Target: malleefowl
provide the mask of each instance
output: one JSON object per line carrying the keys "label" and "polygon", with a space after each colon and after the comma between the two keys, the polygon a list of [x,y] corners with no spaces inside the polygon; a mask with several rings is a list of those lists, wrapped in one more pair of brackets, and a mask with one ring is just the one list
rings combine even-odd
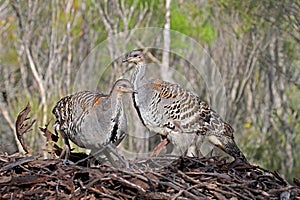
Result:
{"label": "malleefowl", "polygon": [[[154,149],[154,155],[158,155],[165,145],[167,145],[170,141],[174,143],[175,146],[180,144],[180,140],[177,136],[184,134],[192,137],[195,134],[205,136],[208,140],[208,141],[236,159],[238,158],[247,164],[247,160],[234,141],[233,128],[227,122],[223,121],[221,117],[196,95],[176,84],[174,84],[160,80],[155,80],[149,81],[145,76],[145,58],[142,50],[133,50],[124,57],[123,62],[131,63],[135,63],[135,71],[133,72],[131,81],[137,93],[133,95],[134,105],[142,122],[149,130],[162,135],[165,139]],[[185,139],[190,140],[190,138]]]}
{"label": "malleefowl", "polygon": [[[64,149],[60,157],[64,156],[67,161],[70,153],[70,147],[69,140],[81,147],[92,150],[92,153],[108,146],[111,152],[115,154],[120,160],[120,156],[109,146],[112,144],[116,146],[123,140],[127,132],[127,121],[123,106],[122,97],[124,93],[134,93],[133,85],[127,79],[121,79],[116,81],[109,95],[96,92],[86,91],[82,91],[63,98],[58,102],[52,111],[56,118],[55,126],[55,130],[60,133],[64,141]],[[107,151],[103,151],[109,159],[112,159]]]}

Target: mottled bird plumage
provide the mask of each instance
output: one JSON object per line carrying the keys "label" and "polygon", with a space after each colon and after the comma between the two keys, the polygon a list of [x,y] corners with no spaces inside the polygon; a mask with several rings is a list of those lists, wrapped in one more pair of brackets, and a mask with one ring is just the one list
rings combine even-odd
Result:
{"label": "mottled bird plumage", "polygon": [[123,62],[136,63],[136,69],[132,76],[132,83],[139,94],[133,94],[133,98],[136,109],[144,125],[152,131],[166,136],[171,141],[174,136],[184,133],[194,133],[206,136],[210,142],[217,146],[232,156],[236,158],[238,157],[246,161],[246,159],[235,143],[233,133],[234,132],[233,128],[220,117],[215,111],[210,108],[208,104],[201,100],[198,96],[176,84],[174,84],[160,80],[147,80],[145,77],[145,69],[144,56],[141,50],[135,50],[127,54]]}
{"label": "mottled bird plumage", "polygon": [[80,147],[91,149],[98,149],[101,147],[110,143],[116,145],[117,145],[122,141],[126,134],[127,130],[127,125],[126,116],[123,109],[122,96],[123,93],[132,93],[134,92],[132,84],[128,80],[120,79],[114,85],[110,93],[111,94],[103,94],[98,92],[86,91],[82,91],[66,97],[62,98],[53,109],[53,113],[56,118],[55,127],[56,131],[60,132],[67,146],[69,146],[68,140],[70,140]]}

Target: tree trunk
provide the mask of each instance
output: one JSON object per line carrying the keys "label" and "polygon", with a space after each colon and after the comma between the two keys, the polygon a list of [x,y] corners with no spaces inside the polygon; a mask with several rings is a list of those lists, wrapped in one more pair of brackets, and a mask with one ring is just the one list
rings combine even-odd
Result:
{"label": "tree trunk", "polygon": [[169,60],[170,44],[171,40],[170,35],[170,12],[171,0],[166,0],[166,6],[165,21],[163,34],[164,48],[162,54],[162,58],[161,75],[163,80],[172,82],[172,73],[170,70],[169,66],[170,62]]}

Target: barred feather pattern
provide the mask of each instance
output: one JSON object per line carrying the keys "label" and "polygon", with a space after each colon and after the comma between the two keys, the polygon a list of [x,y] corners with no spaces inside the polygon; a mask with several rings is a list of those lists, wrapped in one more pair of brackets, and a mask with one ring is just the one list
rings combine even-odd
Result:
{"label": "barred feather pattern", "polygon": [[62,133],[63,137],[66,137],[78,145],[78,146],[83,147],[83,145],[80,141],[76,141],[76,137],[81,131],[81,126],[85,119],[85,118],[89,113],[93,105],[97,98],[103,98],[108,96],[94,92],[88,91],[82,91],[66,97],[62,98],[53,109],[53,114],[55,115],[56,119],[55,125],[55,129]]}
{"label": "barred feather pattern", "polygon": [[[133,93],[133,86],[128,80],[120,79],[114,86],[110,94],[108,95],[96,92],[86,91],[79,92],[61,99],[57,104],[52,111],[56,118],[55,126],[55,130],[61,134],[67,145],[69,139],[77,145],[84,148],[98,148],[109,143],[117,145],[123,140],[127,132],[127,121],[122,102],[122,93]],[[122,86],[122,89],[119,90],[118,86]]]}
{"label": "barred feather pattern", "polygon": [[[205,134],[209,131],[214,132],[220,132],[220,134],[226,134],[231,137],[233,132],[232,127],[228,123],[224,122],[218,114],[210,108],[208,104],[203,101],[201,101],[199,97],[191,92],[183,89],[183,88],[176,84],[172,84],[164,81],[157,80],[153,83],[150,83],[150,87],[154,93],[150,105],[149,105],[151,113],[155,123],[159,121],[161,122],[160,126],[186,133],[192,133]],[[154,116],[160,116],[161,111],[159,108],[159,103],[161,102],[163,110],[163,116],[159,117]]]}
{"label": "barred feather pattern", "polygon": [[157,127],[153,129],[153,126],[158,126],[162,130],[159,132],[165,135],[177,133],[177,134],[184,133],[194,133],[208,137],[211,142],[235,158],[239,158],[247,162],[247,160],[234,141],[233,128],[226,122],[213,110],[209,106],[206,102],[200,100],[198,96],[191,92],[182,88],[181,86],[160,80],[149,83],[150,87],[149,87],[153,94],[149,106],[150,114],[152,121],[148,127],[150,129],[157,130],[159,129]]}
{"label": "barred feather pattern", "polygon": [[145,59],[142,50],[134,50],[125,56],[123,62],[133,63],[136,65],[136,69],[132,76],[132,82],[138,93],[133,95],[134,105],[144,125],[152,131],[167,137],[170,140],[174,139],[180,142],[180,137],[176,137],[185,134],[193,133],[207,137],[209,141],[223,150],[232,156],[236,158],[238,157],[247,162],[245,157],[235,143],[233,133],[234,132],[233,128],[220,117],[215,111],[210,108],[208,104],[200,100],[198,96],[191,92],[182,88],[181,86],[160,80],[147,80],[145,76]]}
{"label": "barred feather pattern", "polygon": [[55,125],[55,129],[62,134],[62,136],[65,140],[69,139],[76,144],[81,147],[85,147],[83,142],[76,138],[81,132],[82,125],[84,122],[86,117],[89,113],[93,104],[94,100],[98,94],[93,92],[88,91],[84,91],[65,97],[59,101],[53,110],[53,112],[57,120],[56,119]]}

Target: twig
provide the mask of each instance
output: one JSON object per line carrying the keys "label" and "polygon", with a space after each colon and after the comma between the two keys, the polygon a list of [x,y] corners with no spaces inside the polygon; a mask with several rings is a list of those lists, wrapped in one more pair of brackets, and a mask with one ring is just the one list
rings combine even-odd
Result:
{"label": "twig", "polygon": [[11,169],[17,166],[30,162],[36,160],[36,158],[41,157],[39,156],[30,156],[32,157],[25,158],[19,161],[13,162],[11,163],[6,165],[0,169],[0,172],[6,171]]}
{"label": "twig", "polygon": [[27,116],[31,110],[31,105],[30,107],[29,101],[27,105],[22,111],[21,111],[17,117],[16,124],[16,131],[17,137],[23,148],[26,153],[28,153],[28,150],[24,142],[24,140],[23,136],[25,133],[30,131],[30,129],[35,122],[35,120],[30,121],[28,124],[24,124],[24,122],[28,120]]}
{"label": "twig", "polygon": [[136,189],[140,192],[142,193],[146,193],[146,190],[143,188],[131,182],[130,182],[127,180],[121,177],[119,177],[115,174],[111,174],[111,176],[110,177],[118,181],[123,183],[125,185],[132,188]]}

